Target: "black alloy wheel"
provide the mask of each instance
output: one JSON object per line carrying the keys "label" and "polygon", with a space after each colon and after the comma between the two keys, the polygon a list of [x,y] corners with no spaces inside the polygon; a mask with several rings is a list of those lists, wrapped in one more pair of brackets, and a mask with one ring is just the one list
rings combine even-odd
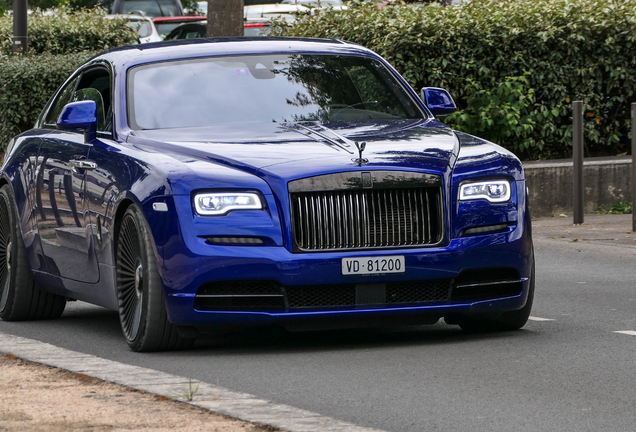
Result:
{"label": "black alloy wheel", "polygon": [[142,309],[142,292],[141,288],[143,284],[143,266],[141,263],[141,254],[137,221],[130,215],[126,215],[122,221],[120,236],[120,240],[118,244],[117,271],[119,310],[120,310],[122,330],[126,339],[130,341],[134,340],[139,333]]}
{"label": "black alloy wheel", "polygon": [[131,205],[126,211],[121,221],[117,237],[116,265],[117,271],[117,291],[120,322],[123,334],[130,348],[134,351],[156,351],[180,349],[189,347],[194,343],[194,338],[185,338],[179,335],[177,328],[168,321],[163,294],[163,284],[158,271],[150,230],[138,206]]}
{"label": "black alloy wheel", "polygon": [[10,206],[3,193],[0,197],[0,312],[5,310],[9,294],[11,281],[11,255],[13,243],[12,242],[12,235],[10,213]]}
{"label": "black alloy wheel", "polygon": [[66,306],[66,298],[59,295],[42,291],[34,281],[18,222],[17,212],[11,189],[8,184],[0,187],[0,318],[7,321],[50,319],[60,318]]}

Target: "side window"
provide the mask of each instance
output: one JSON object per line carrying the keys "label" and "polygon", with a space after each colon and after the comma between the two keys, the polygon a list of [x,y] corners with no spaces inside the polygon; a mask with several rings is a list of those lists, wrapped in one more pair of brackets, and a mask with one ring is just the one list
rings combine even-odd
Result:
{"label": "side window", "polygon": [[111,79],[109,71],[104,68],[96,68],[88,71],[83,74],[70,101],[94,100],[97,106],[97,131],[110,133],[112,130],[112,119],[113,115],[112,111],[111,94]]}
{"label": "side window", "polygon": [[73,95],[78,80],[76,78],[69,83],[60,93],[57,99],[50,109],[44,121],[45,125],[51,125],[55,126],[58,118],[64,106],[71,101],[71,96]]}
{"label": "side window", "polygon": [[60,93],[57,99],[49,111],[45,119],[45,124],[49,126],[55,126],[58,118],[64,106],[68,103],[78,101],[91,100],[95,102],[97,107],[97,131],[109,133],[112,132],[112,123],[111,80],[109,71],[104,68],[95,68],[89,70],[68,84]]}

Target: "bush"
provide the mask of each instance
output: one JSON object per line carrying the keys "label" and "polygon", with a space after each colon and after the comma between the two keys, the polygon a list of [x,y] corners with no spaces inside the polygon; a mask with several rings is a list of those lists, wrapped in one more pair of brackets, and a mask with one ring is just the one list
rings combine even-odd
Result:
{"label": "bush", "polygon": [[391,62],[413,87],[435,86],[447,88],[463,110],[447,120],[450,125],[498,141],[522,157],[544,159],[571,156],[572,128],[571,100],[583,100],[585,105],[585,124],[586,156],[596,156],[625,153],[630,147],[630,102],[636,102],[636,58],[633,54],[636,41],[636,0],[617,2],[602,0],[555,0],[509,1],[474,0],[459,7],[409,7],[402,5],[380,8],[353,0],[346,11],[321,13],[302,17],[290,27],[280,20],[273,24],[273,35],[338,38],[369,47]]}
{"label": "bush", "polygon": [[[59,9],[50,16],[45,16],[38,12],[28,17],[29,53],[34,54],[46,53],[53,54],[76,53],[84,51],[101,51],[120,46],[138,43],[138,38],[135,32],[128,27],[123,19],[105,19],[106,12],[102,9],[84,10],[77,12],[72,12],[66,9]],[[0,18],[0,52],[8,56],[12,51],[13,18],[10,14]]]}
{"label": "bush", "polygon": [[0,151],[4,151],[10,139],[20,133],[32,128],[45,104],[57,89],[81,64],[101,51],[123,45],[137,43],[137,35],[120,19],[106,19],[104,9],[73,13],[66,10],[58,10],[51,17],[38,14],[29,16],[29,56],[11,56],[12,16],[0,17]]}
{"label": "bush", "polygon": [[61,55],[44,54],[35,56],[12,56],[0,57],[0,119],[0,151],[4,151],[10,139],[22,132],[32,128],[40,113],[49,99],[61,84],[84,62],[97,53],[85,51],[80,53]]}
{"label": "bush", "polygon": [[535,146],[534,129],[537,123],[532,114],[535,100],[534,95],[534,89],[528,88],[528,77],[530,73],[526,72],[522,77],[507,77],[494,88],[488,90],[481,88],[480,84],[469,78],[466,79],[466,108],[447,117],[444,121],[452,125],[457,129],[466,131],[479,136],[488,137],[491,141],[507,143],[508,147],[521,152],[525,151]]}

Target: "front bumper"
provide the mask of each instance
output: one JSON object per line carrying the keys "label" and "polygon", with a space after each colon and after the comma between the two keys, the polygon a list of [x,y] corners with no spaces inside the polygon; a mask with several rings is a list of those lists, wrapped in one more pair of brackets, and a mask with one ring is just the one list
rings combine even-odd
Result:
{"label": "front bumper", "polygon": [[[366,251],[293,254],[281,246],[212,246],[200,239],[195,251],[190,250],[187,254],[176,254],[162,263],[161,269],[165,288],[167,313],[172,323],[181,326],[208,327],[223,327],[268,324],[279,324],[294,328],[321,328],[434,322],[446,314],[496,313],[520,309],[525,305],[528,293],[532,263],[532,241],[525,225],[516,224],[502,232],[453,239],[444,247]],[[290,307],[287,299],[282,307],[251,308],[195,308],[197,293],[205,284],[229,281],[265,281],[284,288],[310,287],[315,290],[326,289],[335,285],[354,287],[377,286],[416,281],[449,281],[449,294],[445,299],[396,303],[354,304],[334,306]],[[341,261],[343,257],[362,257],[400,255],[405,257],[406,271],[402,274],[389,274],[377,276],[342,276]],[[507,275],[515,273],[517,286],[513,289],[483,291],[481,295],[456,296],[459,284],[471,286],[465,275],[482,274],[477,278],[484,282],[483,274],[494,273],[490,282],[497,282],[496,273],[503,269]]]}

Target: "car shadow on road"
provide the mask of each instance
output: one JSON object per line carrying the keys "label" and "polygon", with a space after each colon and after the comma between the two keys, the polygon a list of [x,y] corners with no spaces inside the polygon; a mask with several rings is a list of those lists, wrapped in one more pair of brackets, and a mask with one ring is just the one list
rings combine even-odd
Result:
{"label": "car shadow on road", "polygon": [[466,333],[457,326],[446,325],[441,319],[437,324],[387,328],[356,329],[317,331],[291,332],[279,327],[263,328],[199,339],[193,348],[188,352],[192,355],[211,355],[218,356],[255,355],[277,353],[297,353],[310,352],[394,348],[409,346],[436,346],[452,344],[474,343],[484,340],[498,340],[526,338],[533,338],[537,333],[530,330],[522,330],[510,332],[486,333]]}
{"label": "car shadow on road", "polygon": [[[278,326],[254,327],[231,333],[199,337],[193,348],[172,354],[190,356],[231,356],[242,355],[247,356],[276,353],[298,353],[393,348],[412,346],[430,346],[453,345],[479,342],[485,340],[527,339],[537,337],[538,332],[526,328],[518,331],[493,333],[468,333],[461,330],[458,326],[448,325],[442,319],[437,324],[375,328],[292,332]],[[102,339],[102,343],[118,345],[121,341],[122,349],[126,349],[123,340],[117,312],[81,302],[71,302],[59,320],[36,321],[13,323],[3,323],[7,330],[24,326],[36,331],[44,326],[58,330],[60,334],[76,334],[80,331],[89,335],[92,340]]]}

